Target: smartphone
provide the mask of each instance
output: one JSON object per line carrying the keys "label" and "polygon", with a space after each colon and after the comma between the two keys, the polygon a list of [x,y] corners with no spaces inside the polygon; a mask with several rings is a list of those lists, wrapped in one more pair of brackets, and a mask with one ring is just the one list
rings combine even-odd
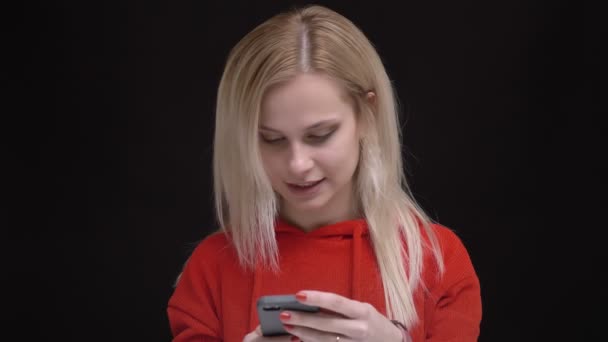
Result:
{"label": "smartphone", "polygon": [[302,304],[296,300],[295,295],[272,295],[260,297],[257,302],[257,308],[258,316],[262,332],[264,336],[276,336],[288,334],[279,318],[280,312],[287,310],[309,312],[313,313],[319,311],[320,307]]}

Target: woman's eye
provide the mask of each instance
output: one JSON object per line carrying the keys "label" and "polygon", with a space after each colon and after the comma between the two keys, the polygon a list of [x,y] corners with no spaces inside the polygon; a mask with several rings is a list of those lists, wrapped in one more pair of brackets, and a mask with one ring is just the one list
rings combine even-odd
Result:
{"label": "woman's eye", "polygon": [[312,142],[314,142],[318,143],[326,141],[334,132],[335,131],[331,131],[331,132],[325,134],[317,135],[310,135],[309,138]]}
{"label": "woman's eye", "polygon": [[280,137],[269,137],[261,136],[262,140],[266,143],[271,144],[275,144],[280,142],[284,140],[284,138]]}

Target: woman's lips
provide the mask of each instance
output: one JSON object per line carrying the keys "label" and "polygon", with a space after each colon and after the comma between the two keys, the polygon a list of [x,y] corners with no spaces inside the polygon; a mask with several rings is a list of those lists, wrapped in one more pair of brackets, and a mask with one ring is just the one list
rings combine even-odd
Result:
{"label": "woman's lips", "polygon": [[325,179],[326,178],[316,181],[300,183],[287,183],[288,189],[294,194],[298,196],[310,196],[316,194],[316,193],[322,184]]}

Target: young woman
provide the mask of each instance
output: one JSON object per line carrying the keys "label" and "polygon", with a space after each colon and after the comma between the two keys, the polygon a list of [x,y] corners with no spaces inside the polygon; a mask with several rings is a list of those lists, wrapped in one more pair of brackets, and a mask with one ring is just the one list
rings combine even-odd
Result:
{"label": "young woman", "polygon": [[[477,341],[481,318],[481,303],[479,282],[465,247],[451,230],[431,221],[408,192],[403,170],[397,109],[392,87],[379,56],[363,33],[350,21],[332,10],[317,5],[274,16],[250,32],[231,51],[218,91],[214,151],[215,198],[221,230],[203,240],[188,259],[167,306],[174,341]],[[279,315],[289,336],[263,337],[255,304],[259,297],[273,294],[295,294],[301,303],[322,307],[322,313],[284,311]]]}

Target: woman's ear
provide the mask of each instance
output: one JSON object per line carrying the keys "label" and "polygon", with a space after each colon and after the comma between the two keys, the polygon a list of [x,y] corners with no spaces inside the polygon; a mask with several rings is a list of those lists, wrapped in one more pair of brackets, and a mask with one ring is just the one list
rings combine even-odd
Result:
{"label": "woman's ear", "polygon": [[[361,115],[359,123],[359,135],[361,138],[365,136],[368,132],[367,132],[371,125],[374,120],[374,118],[367,115]],[[372,116],[375,111],[376,103],[376,94],[372,91],[368,91],[365,95],[365,100],[367,103],[367,105],[371,108]]]}
{"label": "woman's ear", "polygon": [[370,105],[375,106],[376,102],[376,94],[372,91],[368,91],[366,95],[366,99]]}

